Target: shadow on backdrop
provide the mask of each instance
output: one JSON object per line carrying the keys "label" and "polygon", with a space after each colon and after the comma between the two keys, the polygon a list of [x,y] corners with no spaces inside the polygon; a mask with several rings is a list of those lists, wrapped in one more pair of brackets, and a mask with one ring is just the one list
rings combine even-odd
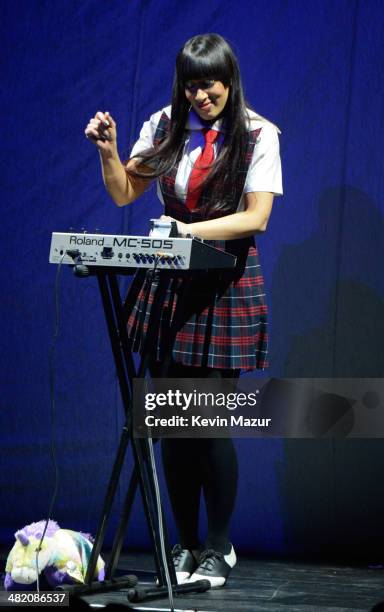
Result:
{"label": "shadow on backdrop", "polygon": [[[374,202],[362,191],[349,186],[326,189],[319,199],[319,224],[309,238],[300,244],[286,247],[276,265],[272,288],[273,326],[279,333],[272,343],[274,353],[271,362],[283,377],[340,377],[372,378],[384,376],[384,275],[381,268],[384,257],[384,221]],[[304,555],[342,557],[350,561],[383,562],[384,555],[377,543],[383,539],[384,527],[380,518],[384,511],[384,493],[381,486],[384,447],[381,439],[339,439],[317,440],[284,440],[285,459],[279,474],[280,498],[284,506],[284,538],[288,549]]]}
{"label": "shadow on backdrop", "polygon": [[271,362],[273,366],[273,375],[288,377],[381,377],[384,373],[384,275],[382,269],[384,258],[384,221],[375,203],[361,190],[347,186],[327,189],[320,197],[319,205],[318,226],[307,240],[299,244],[286,246],[276,265],[271,290],[271,303],[273,307],[273,329],[277,331],[272,342]]}

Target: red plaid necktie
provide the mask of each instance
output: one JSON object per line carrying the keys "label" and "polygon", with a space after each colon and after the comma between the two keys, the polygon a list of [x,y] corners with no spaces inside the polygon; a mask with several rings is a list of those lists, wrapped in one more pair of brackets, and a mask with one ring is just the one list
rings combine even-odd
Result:
{"label": "red plaid necktie", "polygon": [[196,205],[201,193],[201,185],[211,170],[210,166],[214,160],[214,149],[213,145],[219,135],[219,131],[208,129],[203,130],[205,141],[204,148],[196,160],[192,169],[188,184],[188,188],[186,201],[186,205],[191,211]]}

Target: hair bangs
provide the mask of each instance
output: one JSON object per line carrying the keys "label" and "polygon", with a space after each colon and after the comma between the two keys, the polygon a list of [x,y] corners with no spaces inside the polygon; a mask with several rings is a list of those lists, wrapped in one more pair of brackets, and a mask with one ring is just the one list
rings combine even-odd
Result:
{"label": "hair bangs", "polygon": [[216,53],[212,51],[208,53],[200,54],[196,54],[184,51],[178,58],[177,73],[178,81],[184,85],[187,81],[204,78],[207,78],[221,81],[224,85],[228,85],[231,80],[231,72],[228,65],[228,62],[224,61],[222,53]]}

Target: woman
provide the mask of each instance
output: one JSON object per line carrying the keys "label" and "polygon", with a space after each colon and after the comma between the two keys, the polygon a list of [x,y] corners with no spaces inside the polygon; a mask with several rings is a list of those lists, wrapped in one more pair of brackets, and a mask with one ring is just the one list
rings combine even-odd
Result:
{"label": "woman", "polygon": [[[161,279],[159,274],[139,272],[128,294],[133,307],[128,320],[128,333],[135,351],[153,354],[150,365],[151,375],[178,378],[237,378],[241,370],[264,369],[267,364],[267,311],[254,234],[265,231],[271,211],[274,194],[282,194],[278,131],[273,124],[246,108],[237,60],[227,42],[217,34],[197,35],[185,43],[177,57],[171,106],[156,113],[144,124],[127,164],[121,163],[116,146],[116,124],[108,112],[97,112],[85,130],[86,136],[96,144],[100,153],[104,183],[115,203],[120,206],[133,202],[143,193],[153,179],[157,179],[159,197],[165,207],[164,219],[176,219],[179,235],[191,234],[237,255],[236,269],[230,271],[203,271],[186,278]],[[237,559],[228,534],[237,489],[237,461],[232,439],[162,439],[162,454],[168,489],[179,536],[179,542],[172,551],[179,583],[207,578],[213,587],[224,585]],[[198,519],[201,490],[204,494],[208,520],[208,535],[202,548],[199,541]],[[152,297],[161,291],[161,313],[151,312]]]}

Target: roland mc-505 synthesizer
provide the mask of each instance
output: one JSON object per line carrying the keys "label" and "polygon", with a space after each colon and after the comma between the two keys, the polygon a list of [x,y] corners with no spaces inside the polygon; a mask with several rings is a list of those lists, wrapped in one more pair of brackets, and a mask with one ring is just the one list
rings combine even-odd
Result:
{"label": "roland mc-505 synthesizer", "polygon": [[222,268],[234,268],[236,264],[236,256],[216,248],[195,237],[189,238],[119,235],[94,234],[70,232],[66,233],[52,232],[49,262],[56,264],[60,263],[67,264],[81,263],[88,267],[92,266],[120,268],[152,268],[174,270],[184,270]]}

